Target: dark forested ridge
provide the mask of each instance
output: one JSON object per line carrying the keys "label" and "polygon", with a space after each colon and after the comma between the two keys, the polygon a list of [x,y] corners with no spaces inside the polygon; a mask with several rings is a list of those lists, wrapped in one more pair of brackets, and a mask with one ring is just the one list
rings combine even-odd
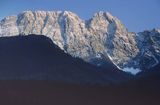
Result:
{"label": "dark forested ridge", "polygon": [[87,63],[80,59],[71,57],[71,56],[65,53],[61,50],[55,45],[54,45],[50,39],[44,36],[36,35],[28,35],[30,36],[26,36],[6,37],[0,38],[0,79],[5,80],[48,80],[65,81],[77,83],[92,84],[108,84],[117,83],[128,80],[131,76],[118,70],[117,69],[114,65],[110,64],[108,64],[108,69],[102,69]]}

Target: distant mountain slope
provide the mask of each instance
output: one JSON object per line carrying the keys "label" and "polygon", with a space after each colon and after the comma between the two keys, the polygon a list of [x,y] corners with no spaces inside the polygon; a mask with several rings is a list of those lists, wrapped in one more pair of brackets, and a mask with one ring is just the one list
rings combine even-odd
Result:
{"label": "distant mountain slope", "polygon": [[106,65],[106,69],[102,69],[87,63],[82,60],[77,58],[73,58],[73,57],[65,53],[61,50],[55,44],[54,45],[50,39],[44,36],[38,35],[32,35],[24,36],[18,35],[20,36],[12,37],[4,37],[0,38],[0,79],[3,80],[51,80],[81,84],[98,84],[102,85],[118,83],[126,81],[130,78],[130,75],[129,75],[118,70],[117,69],[112,63]]}
{"label": "distant mountain slope", "polygon": [[73,13],[68,11],[25,11],[16,16],[9,16],[0,21],[0,37],[22,35],[27,35],[31,34],[42,35],[49,37],[53,42],[55,44],[60,48],[69,54],[74,57],[78,57],[90,63],[98,66],[105,67],[105,63],[107,63],[110,61],[120,70],[134,74],[136,74],[142,71],[147,70],[159,64],[160,60],[160,29],[154,29],[150,31],[145,31],[140,33],[136,33],[130,32],[125,27],[120,20],[110,14],[111,13],[101,11],[97,13],[95,13],[93,17],[87,20],[83,20]]}

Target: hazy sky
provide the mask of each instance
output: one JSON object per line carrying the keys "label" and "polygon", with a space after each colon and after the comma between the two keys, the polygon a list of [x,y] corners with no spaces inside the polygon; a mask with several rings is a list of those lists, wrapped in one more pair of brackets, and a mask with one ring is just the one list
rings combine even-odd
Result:
{"label": "hazy sky", "polygon": [[160,27],[160,0],[0,0],[0,19],[1,19],[6,16],[11,15],[17,14],[23,11],[28,10],[68,10],[73,12],[77,14],[83,19],[88,19],[92,17],[95,12],[102,11],[107,11],[111,13],[113,15],[119,18],[129,30],[130,31],[137,31],[135,32],[141,31],[146,29],[150,29]]}

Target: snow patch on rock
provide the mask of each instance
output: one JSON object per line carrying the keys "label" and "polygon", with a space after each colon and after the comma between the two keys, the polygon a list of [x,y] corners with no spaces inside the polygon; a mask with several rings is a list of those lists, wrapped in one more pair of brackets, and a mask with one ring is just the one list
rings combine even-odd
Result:
{"label": "snow patch on rock", "polygon": [[142,71],[138,68],[128,67],[121,69],[125,72],[132,73],[130,74],[135,75],[139,73],[140,72]]}

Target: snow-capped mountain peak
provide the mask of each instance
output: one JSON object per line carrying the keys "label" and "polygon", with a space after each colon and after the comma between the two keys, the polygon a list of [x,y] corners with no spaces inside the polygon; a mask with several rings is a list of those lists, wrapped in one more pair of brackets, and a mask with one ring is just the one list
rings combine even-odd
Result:
{"label": "snow-capped mountain peak", "polygon": [[[0,23],[0,36],[3,37],[34,34],[39,35],[43,35],[48,37],[57,45],[63,50],[67,53],[75,57],[79,57],[86,61],[94,64],[99,65],[99,63],[95,63],[96,60],[104,62],[108,62],[108,60],[112,61],[119,69],[132,73],[133,69],[125,69],[128,68],[134,68],[134,70],[139,70],[135,73],[137,73],[144,69],[147,69],[158,64],[159,62],[160,45],[159,42],[160,30],[158,29],[152,31],[139,33],[134,33],[128,32],[120,20],[110,14],[111,13],[101,11],[95,14],[92,18],[88,20],[84,20],[80,19],[77,15],[69,11],[25,11],[16,16],[10,16],[3,19]],[[142,59],[146,59],[146,55],[150,59],[151,65],[144,68],[146,64],[142,64]],[[150,40],[153,41],[155,42],[151,43],[150,44]],[[102,56],[97,56],[98,55],[104,55]]]}

